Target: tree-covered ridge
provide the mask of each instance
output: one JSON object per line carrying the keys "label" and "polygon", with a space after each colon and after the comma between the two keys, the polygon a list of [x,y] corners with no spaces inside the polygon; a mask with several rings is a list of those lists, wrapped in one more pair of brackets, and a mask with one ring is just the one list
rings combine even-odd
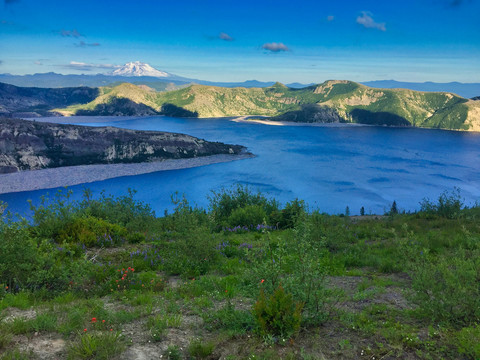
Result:
{"label": "tree-covered ridge", "polygon": [[88,104],[73,106],[58,111],[66,115],[83,114],[101,115],[106,104],[113,104],[119,98],[125,98],[146,106],[152,112],[175,116],[216,117],[254,115],[272,116],[274,120],[281,120],[307,122],[351,122],[384,125],[397,125],[449,129],[472,130],[476,129],[480,120],[475,103],[451,93],[438,93],[424,92],[402,89],[375,89],[350,81],[332,81],[321,84],[299,89],[290,88],[278,83],[266,88],[228,88],[200,85],[193,85],[183,89],[160,93],[130,84],[124,84],[111,88],[102,88],[102,95]]}
{"label": "tree-covered ridge", "polygon": [[30,112],[34,114],[55,113],[65,115],[150,115],[161,114],[177,117],[197,117],[268,116],[273,120],[304,122],[349,122],[379,125],[411,126],[446,129],[480,131],[480,106],[478,101],[466,99],[452,93],[438,92],[424,92],[402,89],[384,89],[372,88],[350,81],[331,80],[320,84],[298,89],[288,87],[279,83],[263,88],[231,88],[202,85],[194,85],[173,91],[159,92],[145,85],[135,85],[128,83],[94,89],[83,88],[53,89],[18,88],[11,85],[0,87],[0,113]]}

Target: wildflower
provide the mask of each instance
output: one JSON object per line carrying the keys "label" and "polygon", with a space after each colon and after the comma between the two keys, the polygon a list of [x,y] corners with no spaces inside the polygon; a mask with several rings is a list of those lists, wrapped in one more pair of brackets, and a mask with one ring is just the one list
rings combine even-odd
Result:
{"label": "wildflower", "polygon": [[105,323],[105,320],[102,320],[102,323]]}
{"label": "wildflower", "polygon": [[5,288],[7,291],[9,287],[7,286]]}
{"label": "wildflower", "polygon": [[260,283],[263,284],[265,280],[263,278]]}
{"label": "wildflower", "polygon": [[113,329],[110,329],[110,331],[113,331]]}
{"label": "wildflower", "polygon": [[93,323],[97,322],[97,320],[94,316],[91,320],[92,324]]}
{"label": "wildflower", "polygon": [[84,332],[88,331],[86,330],[88,329],[84,328]]}

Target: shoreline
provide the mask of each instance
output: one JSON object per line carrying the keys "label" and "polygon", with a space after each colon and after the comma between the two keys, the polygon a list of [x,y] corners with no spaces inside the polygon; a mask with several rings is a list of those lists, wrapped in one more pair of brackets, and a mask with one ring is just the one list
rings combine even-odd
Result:
{"label": "shoreline", "polygon": [[[265,116],[265,120],[258,119],[259,120],[249,120],[248,117],[258,117],[254,115],[246,115],[242,116],[226,117],[213,118],[215,119],[223,119],[237,123],[256,124],[274,126],[286,126],[321,127],[339,128],[348,127],[381,127],[405,129],[410,129],[425,130],[429,131],[433,130],[466,133],[480,134],[480,130],[447,129],[409,126],[379,125],[355,123],[314,123],[298,122],[276,121],[266,120],[269,117]],[[116,127],[113,123],[142,118],[164,116],[166,115],[150,115],[148,116],[80,116],[58,117],[48,117],[26,118],[21,118],[24,120],[44,122],[48,122],[58,124],[77,124],[112,123],[112,125],[106,125]],[[191,118],[194,119],[207,120],[212,118]],[[262,115],[257,116],[262,118]]]}
{"label": "shoreline", "polygon": [[178,170],[252,158],[256,156],[252,154],[244,154],[236,155],[221,154],[215,155],[184,159],[175,159],[153,162],[125,164],[102,164],[71,166],[34,170],[23,171],[6,174],[0,174],[0,194],[20,192],[71,186],[96,182],[118,177],[138,175],[162,171]]}
{"label": "shoreline", "polygon": [[253,116],[250,115],[246,116],[242,116],[231,119],[232,122],[241,123],[250,123],[266,125],[273,126],[289,126],[324,127],[348,127],[355,126],[353,127],[364,126],[374,126],[369,124],[347,123],[318,123],[310,122],[312,123],[302,122],[278,121],[273,121],[266,118],[264,120],[260,119],[255,119],[249,120],[248,118]]}

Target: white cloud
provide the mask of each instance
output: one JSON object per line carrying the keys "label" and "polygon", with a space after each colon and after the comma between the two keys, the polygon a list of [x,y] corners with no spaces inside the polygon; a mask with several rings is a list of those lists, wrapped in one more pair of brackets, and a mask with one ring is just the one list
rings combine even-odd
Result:
{"label": "white cloud", "polygon": [[76,38],[83,37],[83,35],[79,33],[76,29],[72,30],[67,30],[63,29],[59,32],[61,36],[66,37],[72,37]]}
{"label": "white cloud", "polygon": [[262,49],[268,50],[273,52],[290,51],[290,50],[287,46],[282,43],[279,43],[273,42],[271,43],[266,43],[262,45]]}
{"label": "white cloud", "polygon": [[78,70],[91,71],[95,69],[111,69],[120,68],[121,66],[122,65],[106,64],[99,64],[80,62],[74,61],[70,61],[70,63],[65,65],[63,65],[63,67],[71,69]]}
{"label": "white cloud", "polygon": [[218,37],[219,37],[219,39],[226,41],[233,41],[234,39],[234,38],[227,34],[223,32],[221,32]]}
{"label": "white cloud", "polygon": [[375,29],[382,31],[386,31],[386,24],[384,23],[379,23],[375,22],[373,18],[371,13],[366,11],[362,11],[361,15],[357,17],[356,22],[366,28],[370,28]]}
{"label": "white cloud", "polygon": [[95,47],[100,46],[100,43],[97,42],[93,43],[87,43],[83,41],[79,41],[81,42],[75,44],[75,46],[80,47]]}

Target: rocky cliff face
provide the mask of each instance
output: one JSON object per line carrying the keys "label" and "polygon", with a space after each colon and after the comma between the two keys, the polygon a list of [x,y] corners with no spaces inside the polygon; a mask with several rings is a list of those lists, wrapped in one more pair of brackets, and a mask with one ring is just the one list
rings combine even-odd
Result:
{"label": "rocky cliff face", "polygon": [[245,147],[208,141],[182,134],[150,131],[138,131],[106,127],[89,127],[35,122],[16,119],[2,118],[0,122],[0,173],[6,173],[26,170],[75,165],[121,163],[133,163],[185,158],[222,154],[238,154],[246,151]]}

